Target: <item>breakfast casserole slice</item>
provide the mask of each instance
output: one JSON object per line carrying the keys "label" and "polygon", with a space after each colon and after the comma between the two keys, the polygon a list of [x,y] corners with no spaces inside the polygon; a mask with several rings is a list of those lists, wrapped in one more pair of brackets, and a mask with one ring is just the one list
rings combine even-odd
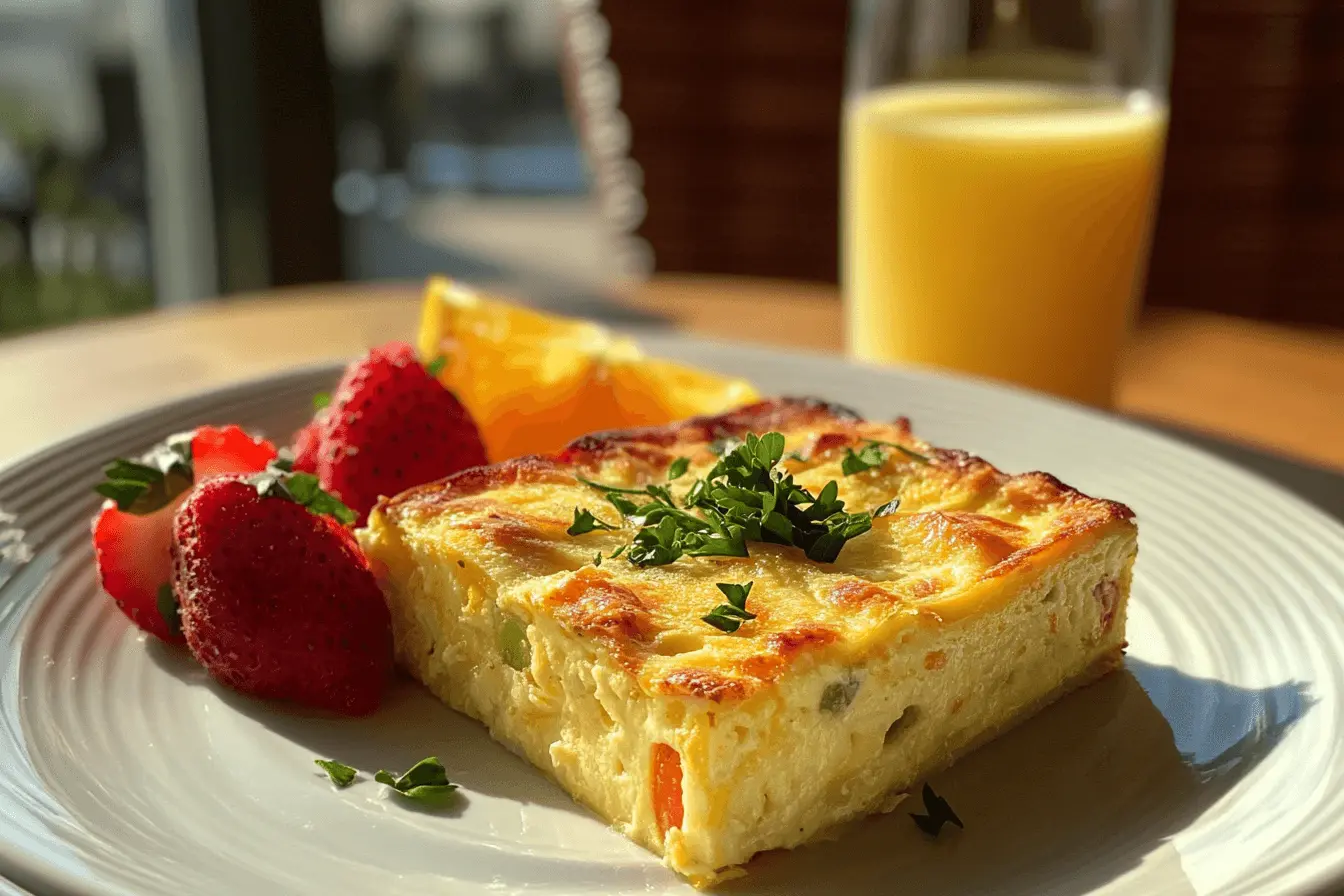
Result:
{"label": "breakfast casserole slice", "polygon": [[[579,800],[698,885],[721,879],[760,851],[797,846],[845,820],[890,809],[897,797],[972,748],[1120,663],[1136,535],[1132,514],[1124,505],[1086,497],[1043,472],[1010,476],[963,452],[932,447],[912,436],[907,421],[876,424],[823,402],[781,399],[664,427],[586,436],[554,458],[527,457],[461,473],[381,501],[360,534],[390,604],[398,662],[449,705],[484,722],[496,738],[518,750]],[[723,470],[734,463],[778,494],[738,492]],[[789,521],[731,527],[743,517],[733,495]],[[708,485],[721,497],[718,528],[698,524]]]}

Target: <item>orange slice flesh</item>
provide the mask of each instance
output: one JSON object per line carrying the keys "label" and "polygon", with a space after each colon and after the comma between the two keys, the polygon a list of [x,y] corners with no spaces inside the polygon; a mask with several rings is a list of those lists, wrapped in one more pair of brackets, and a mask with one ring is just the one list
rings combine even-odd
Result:
{"label": "orange slice flesh", "polygon": [[596,323],[554,316],[491,299],[443,278],[431,278],[424,293],[417,346],[424,361],[446,358],[440,380],[457,395],[477,421],[492,461],[521,455],[554,453],[579,436],[595,431],[664,424],[691,416],[721,412],[755,401],[759,395],[749,382],[645,356],[636,343]]}

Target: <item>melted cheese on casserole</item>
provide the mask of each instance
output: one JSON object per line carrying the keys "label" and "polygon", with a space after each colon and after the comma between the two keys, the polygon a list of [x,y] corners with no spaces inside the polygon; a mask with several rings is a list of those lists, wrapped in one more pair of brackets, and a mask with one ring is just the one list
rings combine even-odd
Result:
{"label": "melted cheese on casserole", "polygon": [[[439,559],[458,564],[458,579],[481,601],[552,619],[570,634],[604,644],[646,695],[697,697],[720,703],[747,699],[772,685],[800,662],[851,665],[884,648],[910,627],[933,626],[995,611],[1014,593],[998,585],[1012,574],[1047,566],[1062,555],[1119,528],[1133,529],[1127,507],[1083,496],[1044,473],[1009,476],[962,452],[934,448],[912,436],[905,421],[885,424],[862,421],[815,402],[782,402],[752,406],[735,415],[687,422],[672,428],[588,437],[555,459],[523,458],[410,490],[379,505],[369,522],[372,530],[390,526]],[[594,557],[630,542],[632,527],[567,536],[575,507],[586,508],[608,523],[620,524],[620,516],[598,491],[577,481],[576,475],[621,487],[666,482],[668,467],[677,456],[690,459],[690,471],[671,485],[678,496],[715,463],[712,440],[741,434],[748,424],[753,432],[782,431],[789,450],[808,458],[783,464],[813,494],[834,479],[848,511],[871,510],[899,496],[899,511],[875,520],[871,531],[846,543],[835,564],[812,563],[797,548],[750,543],[750,558],[694,558],[642,569],[621,558],[594,566]],[[747,607],[758,616],[730,634],[712,628],[700,619],[723,599],[715,584],[755,582]],[[890,448],[882,466],[847,477],[840,470],[847,448],[859,449],[869,440],[896,442],[930,458],[928,464]]]}

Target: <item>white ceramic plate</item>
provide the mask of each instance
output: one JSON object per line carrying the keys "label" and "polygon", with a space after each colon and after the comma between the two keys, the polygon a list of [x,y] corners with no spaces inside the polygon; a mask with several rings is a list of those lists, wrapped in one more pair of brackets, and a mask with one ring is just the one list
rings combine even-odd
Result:
{"label": "white ceramic plate", "polygon": [[[790,894],[1306,893],[1332,889],[1344,874],[1344,528],[1287,492],[1216,459],[1108,417],[1012,390],[927,374],[867,369],[828,359],[655,339],[650,348],[765,383],[775,393],[821,395],[878,417],[908,414],[932,442],[974,450],[1008,470],[1045,469],[1088,492],[1124,501],[1137,511],[1141,530],[1126,670],[1068,698],[935,780],[967,827],[928,841],[902,811],[858,824],[840,840],[761,858],[724,892]],[[14,517],[0,528],[0,604],[0,876],[34,892],[68,894],[271,894],[692,893],[654,859],[575,805],[545,777],[492,742],[480,726],[441,707],[411,683],[400,685],[385,710],[363,721],[326,718],[237,697],[210,684],[185,654],[139,635],[97,590],[87,532],[99,464],[198,422],[238,422],[284,438],[306,414],[310,396],[336,378],[330,369],[302,371],[180,402],[80,436],[0,472],[0,509]],[[364,769],[401,768],[430,753],[440,756],[465,797],[447,815],[410,811],[371,782],[336,792],[312,765],[313,757],[334,757]]]}

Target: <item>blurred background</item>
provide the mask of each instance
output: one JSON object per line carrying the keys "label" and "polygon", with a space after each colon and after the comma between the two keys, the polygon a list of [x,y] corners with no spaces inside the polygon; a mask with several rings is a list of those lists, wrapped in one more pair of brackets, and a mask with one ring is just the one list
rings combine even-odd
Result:
{"label": "blurred background", "polygon": [[[575,0],[0,0],[0,335],[290,284],[420,277],[433,271],[503,285],[539,301],[587,302],[655,270],[837,281],[839,165],[847,4],[801,0],[646,0],[601,5]],[[1298,324],[1344,327],[1344,103],[1344,5],[1333,0],[1180,0],[1176,13],[1169,141],[1146,302]]]}
{"label": "blurred background", "polygon": [[198,0],[0,0],[0,332],[9,333],[279,285],[421,276],[433,272],[554,292],[598,290],[616,275],[647,270],[647,250],[634,240],[614,238],[635,227],[630,197],[600,207],[594,158],[583,153],[562,76],[560,9],[545,0],[312,0],[240,3]]}

